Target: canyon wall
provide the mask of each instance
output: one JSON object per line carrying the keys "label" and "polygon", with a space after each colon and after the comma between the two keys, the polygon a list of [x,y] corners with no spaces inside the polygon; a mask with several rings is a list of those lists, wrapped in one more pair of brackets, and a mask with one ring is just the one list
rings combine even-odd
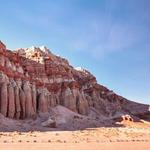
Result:
{"label": "canyon wall", "polygon": [[57,105],[61,105],[66,107],[75,112],[78,112],[79,114],[88,115],[91,113],[91,110],[98,114],[103,115],[106,117],[111,117],[116,116],[120,114],[124,114],[141,115],[149,112],[149,106],[147,105],[139,104],[128,100],[118,95],[112,91],[101,85],[97,83],[96,78],[88,71],[82,68],[73,68],[66,59],[60,57],[55,55],[51,52],[45,47],[34,47],[22,49],[22,48],[14,51],[8,50],[4,44],[0,41],[0,108],[0,112],[6,117],[18,119],[31,118],[36,116],[38,112],[48,112],[50,107],[54,107]]}

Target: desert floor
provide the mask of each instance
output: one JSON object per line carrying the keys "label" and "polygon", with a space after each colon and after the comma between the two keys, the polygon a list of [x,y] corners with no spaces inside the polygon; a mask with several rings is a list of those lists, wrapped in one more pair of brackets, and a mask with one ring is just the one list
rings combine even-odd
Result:
{"label": "desert floor", "polygon": [[0,150],[6,149],[9,150],[24,150],[28,149],[33,150],[50,149],[51,150],[135,150],[133,149],[140,150],[150,150],[150,127],[146,125],[144,126],[139,125],[137,126],[133,125],[131,126],[129,125],[125,127],[112,127],[104,128],[106,127],[96,128],[90,128],[85,130],[69,131],[50,131],[42,132],[38,131],[28,132],[0,132]]}

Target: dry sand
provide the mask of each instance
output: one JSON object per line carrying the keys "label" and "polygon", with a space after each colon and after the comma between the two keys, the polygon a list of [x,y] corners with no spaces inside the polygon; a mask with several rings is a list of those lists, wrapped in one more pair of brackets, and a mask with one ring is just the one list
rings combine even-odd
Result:
{"label": "dry sand", "polygon": [[109,150],[107,149],[116,150],[134,150],[132,149],[141,150],[149,150],[150,148],[150,128],[146,127],[142,128],[138,126],[139,127],[125,127],[113,128],[92,128],[84,130],[74,131],[57,131],[37,132],[39,131],[33,132],[0,132],[0,150],[6,149],[9,150],[27,150],[25,149],[36,150],[46,149],[55,150]]}
{"label": "dry sand", "polygon": [[131,142],[122,142],[118,143],[114,142],[115,143],[82,143],[72,144],[64,143],[66,144],[58,143],[50,143],[52,144],[46,143],[35,143],[23,144],[18,143],[10,144],[1,144],[0,147],[1,150],[27,150],[25,149],[32,150],[135,150],[133,149],[140,150],[149,150],[150,148],[150,143],[144,142],[134,142],[134,144]]}

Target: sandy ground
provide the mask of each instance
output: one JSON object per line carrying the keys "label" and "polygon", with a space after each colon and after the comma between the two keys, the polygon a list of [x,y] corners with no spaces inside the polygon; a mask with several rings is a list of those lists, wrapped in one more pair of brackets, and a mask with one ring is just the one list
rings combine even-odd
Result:
{"label": "sandy ground", "polygon": [[136,150],[149,150],[150,148],[150,143],[148,143],[142,142],[144,143],[135,142],[134,144],[131,142],[122,142],[118,143],[106,143],[108,144],[100,143],[96,143],[86,144],[82,143],[76,144],[67,144],[69,143],[63,144],[58,143],[56,144],[52,143],[50,144],[46,143],[28,144],[22,144],[18,143],[10,144],[2,144],[0,145],[0,149],[14,150],[23,150],[27,149],[34,150],[45,150],[43,149],[50,150],[48,149],[53,150],[134,150],[136,147]]}
{"label": "sandy ground", "polygon": [[57,150],[109,150],[107,149],[116,150],[127,150],[125,149],[132,150],[134,149],[139,150],[149,150],[150,148],[150,127],[146,127],[142,128],[138,126],[136,127],[129,127],[103,128],[105,127],[99,128],[90,128],[85,130],[71,131],[57,131],[37,132],[39,131],[33,132],[0,132],[0,150],[6,149],[9,150],[27,150],[25,149],[36,150],[46,149]]}
{"label": "sandy ground", "polygon": [[49,115],[42,114],[35,120],[14,120],[6,118],[0,114],[0,150],[44,150],[42,149],[51,150],[135,150],[150,150],[150,122],[142,120],[138,122],[133,122],[125,120],[121,122],[117,122],[116,121],[114,125],[110,119],[104,121],[104,123],[100,120],[96,120],[91,117],[91,118],[79,115],[65,108],[59,106],[59,107],[55,108],[54,114],[56,119],[61,123],[57,128],[43,127],[40,124],[48,119]]}

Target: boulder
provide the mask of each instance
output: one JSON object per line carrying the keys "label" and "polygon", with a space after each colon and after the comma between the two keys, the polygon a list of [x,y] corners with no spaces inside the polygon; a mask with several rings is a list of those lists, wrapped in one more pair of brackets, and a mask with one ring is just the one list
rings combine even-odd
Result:
{"label": "boulder", "polygon": [[43,122],[40,124],[44,127],[56,128],[56,121],[54,119],[50,118],[48,118],[48,120],[44,122]]}

